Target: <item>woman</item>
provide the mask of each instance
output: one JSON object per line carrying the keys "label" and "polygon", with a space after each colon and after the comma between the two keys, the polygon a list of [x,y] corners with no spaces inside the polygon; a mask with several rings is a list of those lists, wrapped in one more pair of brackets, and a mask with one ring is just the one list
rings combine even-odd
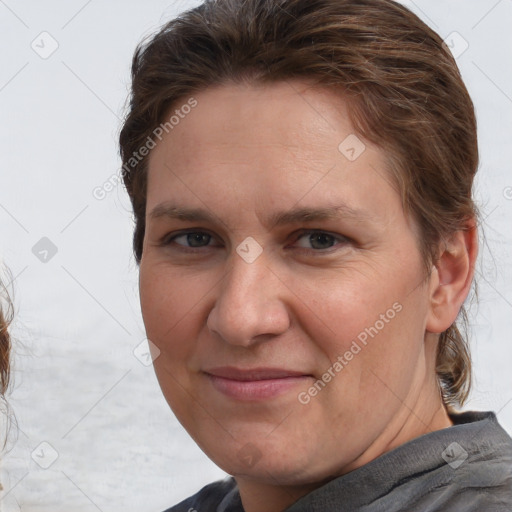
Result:
{"label": "woman", "polygon": [[177,417],[204,452],[233,478],[214,483],[169,511],[270,512],[289,511],[504,511],[512,508],[512,441],[491,413],[458,412],[470,390],[471,363],[460,323],[464,318],[463,304],[472,284],[477,248],[477,213],[471,194],[478,158],[474,109],[454,60],[440,38],[410,11],[391,0],[210,0],[172,21],[135,52],[130,110],[120,136],[123,174],[135,213],[134,251],[140,267],[140,298],[145,327],[154,351],[154,367],[165,398]]}

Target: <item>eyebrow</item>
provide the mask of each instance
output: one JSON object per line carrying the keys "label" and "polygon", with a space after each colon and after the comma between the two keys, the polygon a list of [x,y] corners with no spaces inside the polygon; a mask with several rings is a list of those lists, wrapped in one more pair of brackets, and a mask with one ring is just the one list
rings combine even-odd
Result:
{"label": "eyebrow", "polygon": [[[351,208],[345,204],[337,204],[339,205],[319,208],[307,207],[299,207],[284,211],[279,211],[272,214],[265,219],[265,224],[273,228],[279,226],[315,221],[349,219],[356,221],[361,221],[370,220],[375,217],[365,210]],[[169,202],[165,202],[159,204],[153,208],[149,214],[150,219],[156,220],[163,217],[169,219],[177,219],[181,221],[197,222],[222,223],[216,216],[206,209],[198,208],[187,208],[179,206]]]}

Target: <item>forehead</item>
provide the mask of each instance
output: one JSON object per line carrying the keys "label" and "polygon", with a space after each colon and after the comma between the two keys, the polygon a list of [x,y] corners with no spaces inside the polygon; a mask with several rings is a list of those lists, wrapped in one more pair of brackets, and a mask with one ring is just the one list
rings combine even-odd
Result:
{"label": "forehead", "polygon": [[[147,212],[163,201],[185,197],[196,207],[217,206],[270,211],[290,207],[299,202],[307,206],[345,203],[350,208],[361,210],[369,195],[373,195],[370,216],[389,207],[389,175],[385,170],[385,156],[382,151],[356,135],[348,114],[348,105],[342,97],[331,90],[317,87],[303,80],[268,84],[228,84],[212,87],[194,95],[195,108],[182,110],[179,123],[162,138],[150,155]],[[180,106],[188,103],[190,98],[185,98],[175,104],[170,115],[180,114]]]}
{"label": "forehead", "polygon": [[[205,144],[216,146],[220,150],[233,148],[231,143],[249,150],[253,147],[264,145],[270,147],[288,148],[292,152],[319,150],[322,142],[326,151],[334,152],[337,148],[336,140],[341,140],[354,131],[348,117],[347,105],[341,96],[327,89],[315,87],[308,81],[295,80],[291,81],[263,84],[259,83],[245,84],[228,83],[211,87],[194,95],[197,105],[172,131],[174,142],[185,151],[200,151]],[[186,97],[174,105],[173,112],[187,101]],[[331,136],[324,138],[319,136],[323,134]]]}

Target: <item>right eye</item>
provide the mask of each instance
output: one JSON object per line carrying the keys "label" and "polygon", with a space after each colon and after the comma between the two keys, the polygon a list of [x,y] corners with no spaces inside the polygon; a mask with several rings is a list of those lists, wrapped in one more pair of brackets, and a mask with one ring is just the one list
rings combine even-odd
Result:
{"label": "right eye", "polygon": [[173,246],[179,250],[182,250],[186,252],[196,252],[201,251],[202,248],[217,247],[220,245],[212,245],[211,242],[214,241],[214,237],[209,233],[202,231],[183,231],[178,233],[167,235],[162,241],[161,246]]}

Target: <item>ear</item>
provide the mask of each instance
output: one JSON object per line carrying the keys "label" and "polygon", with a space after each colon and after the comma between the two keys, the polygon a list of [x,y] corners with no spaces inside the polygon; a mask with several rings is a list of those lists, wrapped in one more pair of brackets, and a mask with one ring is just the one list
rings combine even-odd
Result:
{"label": "ear", "polygon": [[444,240],[440,245],[439,256],[433,267],[430,279],[430,305],[427,319],[426,330],[433,333],[442,333],[451,326],[456,319],[461,307],[469,292],[474,275],[474,270],[478,249],[478,239],[475,219],[471,219],[466,225],[466,229],[455,232],[448,240]]}

